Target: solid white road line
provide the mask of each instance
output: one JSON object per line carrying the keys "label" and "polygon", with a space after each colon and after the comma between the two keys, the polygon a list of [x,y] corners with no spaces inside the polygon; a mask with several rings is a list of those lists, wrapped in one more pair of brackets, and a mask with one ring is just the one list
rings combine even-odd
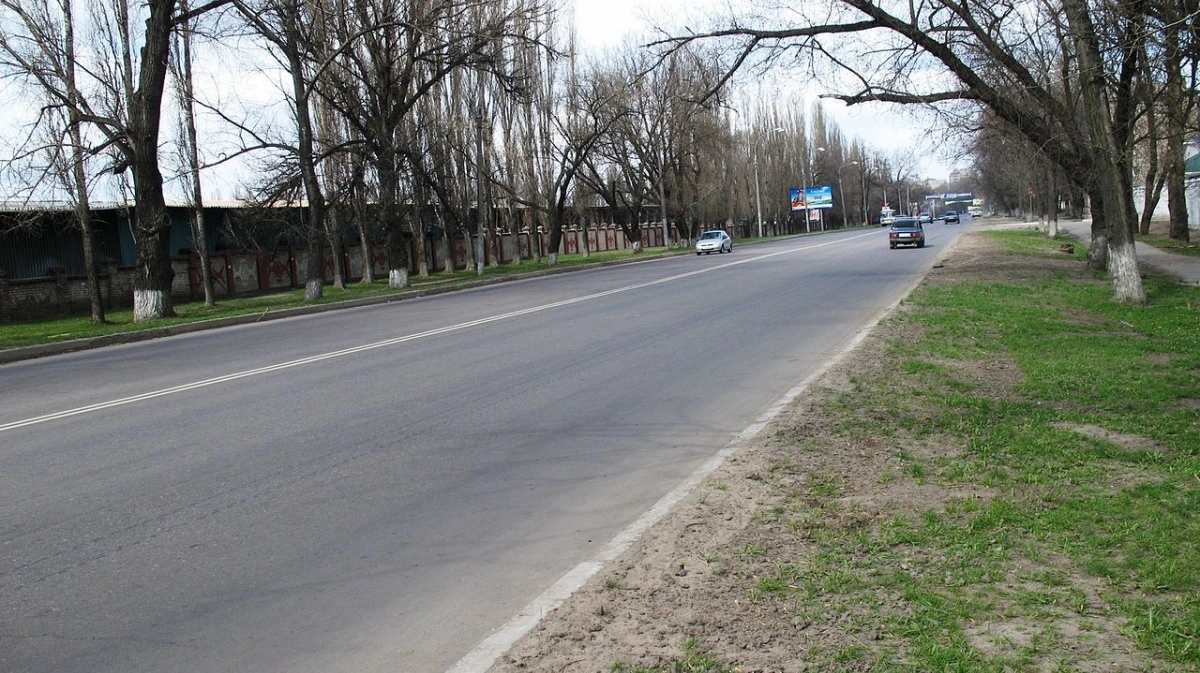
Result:
{"label": "solid white road line", "polygon": [[723,449],[706,461],[682,482],[604,546],[595,559],[584,561],[573,568],[502,626],[480,642],[446,673],[486,673],[516,642],[530,631],[547,615],[562,604],[608,563],[615,560],[635,543],[637,539],[687,497],[729,458],[761,433],[763,429],[828,370],[855,350],[880,321],[895,309],[923,279],[919,277],[899,298],[879,312],[824,364],[777,400]]}

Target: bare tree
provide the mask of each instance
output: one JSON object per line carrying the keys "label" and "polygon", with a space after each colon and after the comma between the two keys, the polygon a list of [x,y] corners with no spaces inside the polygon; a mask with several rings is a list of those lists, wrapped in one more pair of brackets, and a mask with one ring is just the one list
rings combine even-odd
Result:
{"label": "bare tree", "polygon": [[[509,188],[508,197],[534,210],[547,223],[549,236],[548,249],[549,265],[556,265],[563,238],[563,228],[578,199],[575,194],[576,181],[601,140],[626,113],[620,102],[620,93],[601,78],[580,74],[573,44],[567,43],[565,58],[557,59],[549,52],[529,109],[531,117],[527,122],[532,130],[534,140],[527,158],[533,179],[525,183],[532,193],[523,194]],[[577,211],[574,215],[582,222],[582,218]]]}
{"label": "bare tree", "polygon": [[717,219],[727,214],[728,204],[716,202],[717,195],[726,193],[719,175],[729,143],[729,126],[717,99],[704,100],[704,95],[718,75],[698,53],[688,49],[670,57],[662,68],[655,68],[651,54],[630,48],[618,53],[616,64],[605,64],[587,77],[594,92],[604,92],[602,99],[609,108],[619,112],[585,159],[580,174],[590,192],[601,197],[614,212],[624,211],[627,234],[640,241],[642,210],[654,205],[660,211],[665,243],[672,242],[667,223],[672,220],[681,238],[690,238],[701,221]]}
{"label": "bare tree", "polygon": [[[1156,3],[1157,17],[1162,26],[1164,89],[1163,106],[1165,121],[1166,159],[1166,178],[1170,219],[1170,238],[1185,242],[1189,240],[1188,218],[1185,193],[1183,148],[1187,134],[1187,122],[1196,110],[1197,63],[1194,52],[1191,57],[1190,74],[1185,77],[1185,65],[1188,61],[1186,40],[1198,41],[1195,23],[1200,10],[1195,1]],[[1190,31],[1186,30],[1189,19],[1192,23]]]}
{"label": "bare tree", "polygon": [[[420,134],[413,128],[417,105],[445,78],[457,70],[470,69],[478,73],[474,89],[477,105],[487,105],[486,78],[499,83],[500,94],[513,86],[497,57],[501,40],[522,37],[516,30],[529,23],[530,17],[544,11],[539,2],[502,0],[472,1],[417,0],[405,3],[394,0],[373,0],[350,5],[335,21],[338,41],[345,46],[333,69],[338,71],[330,99],[351,125],[376,176],[379,223],[388,236],[389,260],[393,267],[406,266],[407,237],[415,232],[405,230],[408,223],[397,211],[405,176],[422,176]],[[419,247],[423,248],[423,227],[416,228]]]}
{"label": "bare tree", "polygon": [[305,301],[317,301],[323,296],[323,241],[326,237],[326,199],[319,173],[320,164],[333,152],[327,148],[322,152],[317,136],[317,123],[314,117],[314,99],[317,94],[317,75],[327,65],[328,43],[318,39],[313,30],[325,21],[326,14],[315,0],[266,0],[256,6],[237,0],[233,3],[250,26],[274,48],[273,52],[286,73],[289,81],[288,100],[295,125],[295,145],[277,144],[275,148],[288,154],[293,171],[280,171],[280,179],[268,188],[266,202],[273,202],[289,192],[289,188],[298,183],[304,199],[306,251],[305,280]]}
{"label": "bare tree", "polygon": [[[118,174],[130,172],[136,207],[133,230],[135,247],[134,321],[143,321],[173,315],[171,292],[172,270],[169,257],[170,223],[166,209],[159,152],[163,99],[170,55],[171,33],[180,22],[224,4],[228,0],[217,0],[180,14],[176,0],[147,0],[135,10],[124,0],[113,0],[112,4],[92,3],[93,23],[108,30],[105,40],[90,51],[98,57],[83,70],[90,78],[89,86],[68,85],[70,67],[55,22],[41,0],[2,0],[3,22],[9,29],[0,41],[6,69],[35,81],[55,104],[75,109],[81,121],[98,130],[105,138],[101,146],[89,150],[95,154],[111,148],[116,156],[111,172]],[[135,43],[134,16],[145,17],[140,43]]]}
{"label": "bare tree", "polygon": [[201,169],[195,111],[195,97],[192,67],[193,63],[192,46],[192,18],[187,16],[188,0],[180,0],[184,18],[177,33],[176,47],[172,63],[179,106],[183,119],[180,128],[180,147],[185,167],[183,174],[190,185],[190,201],[193,212],[192,221],[193,241],[200,263],[205,306],[212,307],[216,304],[215,292],[208,245],[201,177]]}
{"label": "bare tree", "polygon": [[[721,38],[734,41],[733,58],[723,82],[756,57],[769,64],[800,53],[838,72],[857,84],[853,89],[827,94],[851,105],[871,101],[939,106],[942,110],[986,109],[1028,139],[1091,194],[1096,237],[1104,242],[1116,300],[1138,303],[1145,301],[1132,240],[1133,222],[1129,219],[1128,194],[1121,192],[1120,173],[1127,169],[1118,114],[1128,90],[1121,86],[1123,69],[1129,66],[1119,58],[1146,38],[1135,21],[1113,21],[1107,26],[1119,35],[1119,50],[1106,62],[1089,6],[1077,0],[1031,7],[1010,2],[953,2],[937,0],[919,5],[904,5],[866,0],[831,0],[809,17],[797,10],[795,24],[758,29],[738,25],[701,34],[681,36],[663,44],[675,49],[699,39]],[[1046,44],[1041,30],[1059,19],[1065,16],[1068,39],[1052,45],[1058,56],[1037,61],[1025,58],[1029,49]],[[942,79],[915,76],[934,66],[939,67]],[[1117,8],[1117,17],[1133,16],[1133,6]],[[1037,63],[1057,63],[1058,72],[1037,68]],[[1116,61],[1116,73],[1105,67]]]}
{"label": "bare tree", "polygon": [[[58,183],[66,192],[73,207],[75,222],[80,234],[92,322],[99,324],[107,321],[99,286],[91,221],[90,182],[87,167],[90,151],[84,140],[83,99],[77,81],[76,22],[72,3],[67,0],[58,4],[56,16],[49,5],[26,8],[0,4],[5,11],[19,17],[28,31],[24,37],[0,28],[0,52],[4,57],[3,67],[11,74],[32,81],[35,96],[48,98],[47,104],[33,125],[35,132],[27,136],[22,151],[25,158],[43,154],[47,160],[32,172],[36,174],[29,182],[28,198],[33,198],[38,186],[48,179]],[[39,71],[29,67],[43,59],[56,64],[48,69]],[[56,82],[45,70],[61,76],[61,82]],[[50,90],[49,83],[62,85],[57,92]],[[12,169],[18,162],[9,161],[6,168]]]}

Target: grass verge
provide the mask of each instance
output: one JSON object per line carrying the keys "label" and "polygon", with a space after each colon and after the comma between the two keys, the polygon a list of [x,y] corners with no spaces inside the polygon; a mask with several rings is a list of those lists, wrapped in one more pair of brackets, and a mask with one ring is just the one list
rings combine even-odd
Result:
{"label": "grass verge", "polygon": [[[1199,671],[1200,655],[1200,289],[1153,277],[1146,278],[1147,307],[1112,303],[1111,286],[1083,267],[1081,249],[1066,262],[1057,242],[1033,232],[994,232],[986,253],[950,272],[936,272],[878,330],[869,351],[815,391],[804,412],[776,424],[771,442],[773,501],[735,541],[707,551],[706,560],[721,567],[737,600],[754,605],[755,620],[797,659],[782,670],[863,671]],[[693,651],[703,646],[716,667],[741,662],[713,641],[689,635]]]}

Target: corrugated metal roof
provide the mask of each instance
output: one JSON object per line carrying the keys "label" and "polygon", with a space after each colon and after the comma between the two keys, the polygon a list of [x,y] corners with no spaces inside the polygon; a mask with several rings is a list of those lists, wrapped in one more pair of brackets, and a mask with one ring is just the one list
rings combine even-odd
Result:
{"label": "corrugated metal roof", "polygon": [[[74,207],[71,203],[59,201],[13,201],[11,202],[0,202],[0,213],[44,212],[48,213],[73,211]],[[205,200],[205,208],[219,208],[230,209],[247,208],[251,206],[250,202],[243,200],[214,200]],[[90,203],[92,211],[106,210],[117,210],[134,207],[135,202],[107,201],[94,201]],[[175,199],[167,199],[165,205],[169,208],[190,208],[191,204],[187,201]],[[303,206],[306,202],[279,204],[283,207]]]}

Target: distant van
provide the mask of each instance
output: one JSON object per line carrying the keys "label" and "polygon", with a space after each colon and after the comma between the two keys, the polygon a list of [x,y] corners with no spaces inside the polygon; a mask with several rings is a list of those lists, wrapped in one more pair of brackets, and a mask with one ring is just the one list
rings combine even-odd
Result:
{"label": "distant van", "polygon": [[968,208],[968,212],[971,217],[982,217],[983,213],[982,207],[978,206],[971,206]]}

